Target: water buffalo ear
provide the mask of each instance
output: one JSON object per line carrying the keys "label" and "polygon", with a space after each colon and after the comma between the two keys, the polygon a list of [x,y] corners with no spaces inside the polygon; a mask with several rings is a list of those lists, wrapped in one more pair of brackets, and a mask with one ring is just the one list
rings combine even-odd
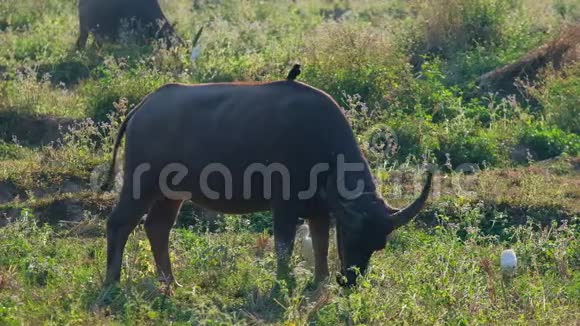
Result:
{"label": "water buffalo ear", "polygon": [[328,201],[330,213],[334,218],[347,228],[351,230],[356,230],[360,228],[362,224],[362,220],[364,219],[365,212],[355,208],[356,205],[354,201],[348,202],[340,200],[340,198],[336,197],[331,197]]}

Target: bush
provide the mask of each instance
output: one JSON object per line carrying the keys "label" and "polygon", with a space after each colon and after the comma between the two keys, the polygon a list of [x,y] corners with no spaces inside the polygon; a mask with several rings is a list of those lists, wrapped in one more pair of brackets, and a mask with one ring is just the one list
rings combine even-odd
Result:
{"label": "bush", "polygon": [[102,121],[107,120],[107,114],[114,111],[114,107],[113,103],[117,101],[121,98],[126,98],[132,104],[139,103],[144,96],[166,83],[176,81],[170,74],[164,73],[154,70],[150,70],[140,66],[134,67],[129,66],[125,59],[116,60],[112,58],[106,60],[104,65],[95,70],[94,74],[99,76],[99,79],[87,81],[80,87],[79,91],[87,100],[86,106],[87,114],[97,120]]}
{"label": "bush", "polygon": [[553,4],[553,9],[562,17],[571,21],[580,21],[580,5],[577,1],[573,0],[556,0]]}
{"label": "bush", "polygon": [[37,72],[31,67],[25,67],[16,74],[15,78],[4,83],[0,89],[0,110],[10,112],[15,112],[21,115],[39,116],[40,115],[56,116],[79,117],[83,115],[83,107],[78,95],[61,85],[55,86],[51,84],[51,77],[48,73],[38,77]]}
{"label": "bush", "polygon": [[1,140],[0,141],[0,161],[2,160],[13,159],[19,159],[23,158],[25,150],[23,147],[17,144],[7,143]]}
{"label": "bush", "polygon": [[421,155],[426,154],[429,150],[434,151],[439,148],[439,139],[435,136],[439,130],[436,125],[426,120],[420,119],[407,119],[395,123],[393,128],[398,140],[398,148],[397,157],[401,162],[412,157],[417,158],[421,158]]}
{"label": "bush", "polygon": [[14,29],[20,29],[24,28],[38,18],[43,12],[34,7],[34,3],[30,1],[15,2],[11,1],[2,1],[0,4],[0,30],[10,27]]}
{"label": "bush", "polygon": [[549,34],[537,32],[540,30],[547,33],[554,24],[553,20],[544,23],[544,17],[551,18],[540,5],[536,8],[524,0],[501,1],[495,0],[429,0],[420,2],[417,6],[418,16],[413,25],[409,26],[399,39],[409,49],[414,67],[420,69],[426,58],[441,57],[447,59],[443,66],[448,80],[465,90],[473,90],[473,80],[484,73],[515,60],[532,48],[539,45]]}
{"label": "bush", "polygon": [[[501,160],[497,143],[494,142],[479,133],[472,135],[451,134],[441,140],[441,147],[439,151],[436,152],[439,163],[450,163],[454,167],[464,163],[468,163],[486,166],[492,166],[497,164]],[[446,162],[448,158],[450,162]]]}
{"label": "bush", "polygon": [[580,64],[576,64],[560,73],[550,71],[546,73],[544,83],[538,88],[531,88],[530,92],[540,103],[543,108],[543,112],[548,122],[567,132],[580,133]]}
{"label": "bush", "polygon": [[537,127],[526,130],[520,139],[520,144],[528,148],[535,159],[542,160],[554,157],[564,153],[572,155],[578,155],[580,152],[580,135],[568,133],[556,128],[544,127]]}
{"label": "bush", "polygon": [[359,94],[364,102],[373,104],[377,102],[388,101],[404,87],[412,77],[402,55],[395,50],[389,40],[378,31],[363,25],[331,22],[321,25],[305,40],[304,59],[304,79],[314,86],[322,88],[336,99],[342,98],[344,94]]}
{"label": "bush", "polygon": [[448,55],[453,51],[470,48],[478,44],[491,44],[502,39],[503,26],[510,13],[516,6],[519,1],[481,0],[431,0],[420,3],[420,22],[422,26],[423,35],[419,45],[424,53],[444,54]]}

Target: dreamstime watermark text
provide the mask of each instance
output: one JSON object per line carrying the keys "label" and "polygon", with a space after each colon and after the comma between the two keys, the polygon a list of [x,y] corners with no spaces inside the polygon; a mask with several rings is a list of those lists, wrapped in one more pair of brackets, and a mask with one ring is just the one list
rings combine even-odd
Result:
{"label": "dreamstime watermark text", "polygon": [[[133,199],[138,199],[153,186],[159,190],[164,197],[175,200],[190,200],[196,194],[210,200],[230,200],[234,198],[247,200],[254,199],[270,200],[275,197],[284,200],[309,200],[321,193],[326,193],[328,182],[320,185],[321,176],[325,176],[335,178],[336,190],[341,197],[348,200],[355,199],[369,189],[377,188],[377,193],[389,192],[389,198],[403,198],[407,193],[420,191],[424,185],[425,167],[417,167],[400,171],[395,170],[386,171],[389,176],[386,180],[380,178],[373,180],[372,175],[384,175],[379,171],[371,171],[365,162],[347,162],[342,154],[337,156],[333,170],[328,162],[316,163],[306,172],[302,168],[299,172],[279,162],[267,163],[251,163],[242,171],[232,171],[226,164],[215,162],[206,165],[200,170],[191,171],[185,164],[176,162],[167,164],[160,169],[153,169],[152,164],[145,162],[138,165],[130,172],[130,177],[124,176],[124,183],[129,182]],[[461,176],[479,171],[476,164],[462,164],[455,169],[456,173],[452,173],[440,178],[434,178],[433,197],[444,192],[465,196],[471,194],[464,186]],[[104,173],[102,168],[92,174],[91,185],[94,189],[99,189],[98,174]],[[427,168],[431,173],[438,175],[439,169],[432,165]],[[298,177],[301,182],[293,182],[293,177]],[[306,173],[308,177],[308,182],[302,181]],[[292,175],[293,171],[301,174],[298,176]],[[372,188],[366,182],[373,182]],[[293,190],[292,187],[301,187]]]}

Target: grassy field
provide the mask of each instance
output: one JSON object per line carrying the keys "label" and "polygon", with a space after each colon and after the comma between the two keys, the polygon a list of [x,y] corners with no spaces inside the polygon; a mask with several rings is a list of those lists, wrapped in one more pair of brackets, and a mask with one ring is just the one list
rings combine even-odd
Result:
{"label": "grassy field", "polygon": [[[578,325],[580,312],[580,62],[539,69],[535,79],[517,81],[517,92],[482,87],[478,82],[480,75],[521,59],[526,54],[576,28],[580,36],[580,5],[574,0],[429,0],[307,1],[159,0],[166,14],[189,45],[166,50],[161,44],[138,44],[129,37],[120,44],[89,45],[83,52],[74,50],[78,29],[76,0],[3,0],[0,4],[0,325],[75,324],[210,324],[355,325],[424,324]],[[153,259],[142,226],[131,236],[125,254],[124,274],[120,286],[102,291],[105,263],[104,220],[116,201],[116,194],[96,191],[94,173],[110,162],[113,138],[125,114],[145,95],[167,82],[267,81],[283,79],[294,62],[303,64],[300,80],[327,91],[343,106],[386,199],[399,207],[415,197],[413,182],[415,167],[426,162],[440,166],[430,204],[413,223],[392,235],[385,249],[373,256],[370,270],[353,289],[342,289],[332,279],[318,289],[312,285],[312,271],[297,253],[292,262],[298,286],[291,291],[276,280],[270,214],[264,213],[207,220],[197,208],[185,204],[172,236],[171,249],[176,277],[181,286],[170,294],[156,282]],[[506,248],[515,249],[519,260],[515,278],[502,278],[498,256]],[[201,56],[195,61],[190,60],[191,40],[202,25]],[[335,243],[331,246],[331,269],[337,271]],[[461,173],[465,166],[476,173]]]}

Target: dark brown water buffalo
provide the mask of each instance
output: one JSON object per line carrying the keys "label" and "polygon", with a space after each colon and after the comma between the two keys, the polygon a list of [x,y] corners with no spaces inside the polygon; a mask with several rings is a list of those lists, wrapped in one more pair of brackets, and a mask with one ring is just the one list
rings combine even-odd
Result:
{"label": "dark brown water buffalo", "polygon": [[341,272],[346,278],[345,284],[354,284],[356,277],[354,269],[364,273],[373,252],[385,247],[387,235],[413,218],[425,204],[431,188],[432,173],[428,173],[427,181],[418,199],[406,208],[400,210],[387,205],[377,192],[369,167],[359,148],[348,122],[337,103],[326,93],[299,82],[287,80],[267,83],[224,83],[193,85],[168,84],[149,95],[130,113],[122,124],[115,144],[113,161],[107,183],[110,184],[121,139],[126,135],[124,170],[124,179],[119,202],[107,222],[108,257],[106,283],[119,281],[124,247],[130,233],[146,212],[145,229],[149,239],[160,276],[166,281],[173,281],[168,250],[169,233],[183,201],[192,200],[196,205],[223,213],[236,214],[270,210],[273,214],[273,225],[279,277],[287,278],[298,217],[308,218],[315,252],[315,280],[320,281],[329,275],[327,260],[330,216],[336,217]]}
{"label": "dark brown water buffalo", "polygon": [[530,82],[536,82],[541,75],[541,71],[547,67],[552,67],[556,70],[560,70],[576,62],[580,61],[580,24],[566,26],[562,31],[555,39],[537,48],[532,50],[516,61],[482,75],[475,81],[481,92],[497,92],[503,95],[518,94],[522,91],[518,84],[518,79]]}
{"label": "dark brown water buffalo", "polygon": [[105,40],[114,41],[118,40],[120,30],[124,22],[130,30],[138,32],[138,36],[145,39],[158,38],[165,38],[170,46],[174,40],[181,41],[174,31],[173,26],[169,23],[162,11],[157,0],[79,0],[79,25],[80,33],[77,43],[77,48],[81,49],[85,46],[89,33],[93,34],[96,41],[100,43]]}

